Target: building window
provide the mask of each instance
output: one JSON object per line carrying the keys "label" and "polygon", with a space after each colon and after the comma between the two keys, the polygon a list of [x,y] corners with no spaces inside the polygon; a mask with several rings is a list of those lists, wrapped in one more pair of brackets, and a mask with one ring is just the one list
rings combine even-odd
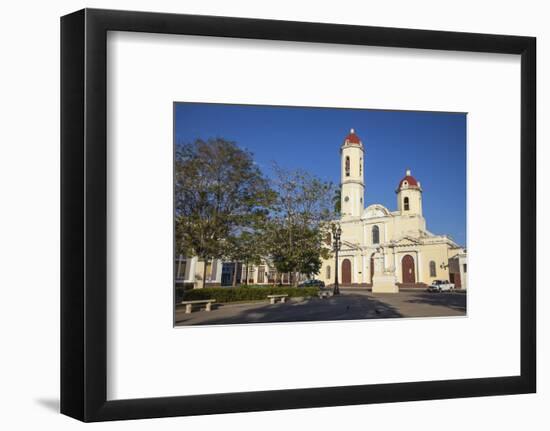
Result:
{"label": "building window", "polygon": [[189,269],[187,264],[187,260],[181,257],[177,259],[176,258],[175,271],[175,279],[178,280],[185,280]]}
{"label": "building window", "polygon": [[265,268],[264,266],[260,266],[258,270],[258,283],[264,283],[265,281]]}
{"label": "building window", "polygon": [[467,271],[467,265],[465,262],[463,265],[463,272],[466,273]]}
{"label": "building window", "polygon": [[379,244],[380,240],[379,239],[379,227],[375,225],[372,229],[372,244]]}
{"label": "building window", "polygon": [[430,261],[429,266],[430,273],[430,277],[435,277],[437,276],[436,271],[436,263],[434,261]]}
{"label": "building window", "polygon": [[329,232],[328,231],[325,237],[325,244],[329,246],[331,245],[332,241],[331,233]]}
{"label": "building window", "polygon": [[326,268],[326,278],[329,279],[330,279],[331,275],[331,268],[332,267],[328,266]]}
{"label": "building window", "polygon": [[359,171],[360,175],[362,175],[362,158],[360,158]]}
{"label": "building window", "polygon": [[409,211],[409,199],[410,198],[406,197],[404,199],[404,209],[405,211]]}
{"label": "building window", "polygon": [[350,176],[350,160],[349,156],[346,156],[345,161],[345,170],[346,176]]}

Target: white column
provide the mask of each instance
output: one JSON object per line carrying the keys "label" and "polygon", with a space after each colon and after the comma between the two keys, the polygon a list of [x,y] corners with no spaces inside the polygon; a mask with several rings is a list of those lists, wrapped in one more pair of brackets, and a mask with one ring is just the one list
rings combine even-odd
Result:
{"label": "white column", "polygon": [[422,282],[420,278],[421,273],[422,275],[421,268],[421,255],[420,251],[421,250],[417,251],[417,277],[416,279],[418,283]]}
{"label": "white column", "polygon": [[192,258],[190,262],[189,281],[191,282],[195,282],[196,280],[196,264],[198,259],[196,256]]}
{"label": "white column", "polygon": [[402,282],[402,266],[401,262],[402,256],[398,256],[398,255],[397,251],[395,255],[396,265],[396,274],[397,280],[398,282]]}
{"label": "white column", "polygon": [[367,282],[366,279],[366,256],[364,255],[364,251],[362,251],[362,274],[361,281],[362,283],[366,283]]}
{"label": "white column", "polygon": [[352,283],[357,283],[357,254],[354,254],[353,257],[353,272],[352,270],[353,277],[351,280]]}
{"label": "white column", "polygon": [[223,263],[221,259],[218,259],[217,262],[216,277],[215,282],[221,284],[222,273],[223,269]]}

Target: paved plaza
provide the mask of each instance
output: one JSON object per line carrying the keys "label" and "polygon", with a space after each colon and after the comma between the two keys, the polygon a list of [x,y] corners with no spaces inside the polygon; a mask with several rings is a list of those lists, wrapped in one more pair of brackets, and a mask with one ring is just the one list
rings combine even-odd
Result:
{"label": "paved plaza", "polygon": [[240,303],[218,304],[213,307],[212,311],[207,312],[202,309],[194,311],[190,314],[186,314],[183,306],[177,305],[175,319],[176,326],[185,325],[205,325],[283,322],[347,320],[409,317],[425,317],[466,316],[466,294],[458,292],[450,293],[432,293],[424,291],[402,291],[398,293],[376,294],[366,290],[350,289],[342,289],[341,295],[326,299],[312,298],[291,298],[285,303],[271,304],[267,301]]}

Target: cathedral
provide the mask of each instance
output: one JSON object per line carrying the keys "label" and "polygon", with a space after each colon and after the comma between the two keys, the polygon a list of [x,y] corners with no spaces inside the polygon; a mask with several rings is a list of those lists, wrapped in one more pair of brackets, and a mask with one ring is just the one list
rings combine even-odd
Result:
{"label": "cathedral", "polygon": [[[398,183],[396,190],[397,210],[391,211],[382,205],[374,204],[364,207],[365,184],[364,179],[365,147],[358,136],[352,128],[340,148],[341,160],[341,218],[338,222],[341,228],[341,247],[339,252],[338,271],[339,282],[343,286],[371,288],[375,292],[398,292],[400,288],[424,288],[435,280],[446,280],[455,284],[456,288],[466,289],[466,251],[446,235],[436,235],[428,231],[422,209],[422,199],[423,191],[420,183],[408,169],[404,176]],[[335,261],[334,257],[323,262],[321,272],[317,277],[329,285],[334,283],[336,274],[334,270]]]}

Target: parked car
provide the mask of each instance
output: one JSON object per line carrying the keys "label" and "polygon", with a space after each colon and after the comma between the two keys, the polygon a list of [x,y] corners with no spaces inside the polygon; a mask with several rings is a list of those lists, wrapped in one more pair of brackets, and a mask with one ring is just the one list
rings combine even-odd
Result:
{"label": "parked car", "polygon": [[430,292],[434,292],[451,291],[455,289],[455,285],[445,280],[434,280],[427,290]]}
{"label": "parked car", "polygon": [[323,281],[314,279],[309,279],[299,284],[299,287],[318,287],[323,288],[325,287],[325,283]]}

